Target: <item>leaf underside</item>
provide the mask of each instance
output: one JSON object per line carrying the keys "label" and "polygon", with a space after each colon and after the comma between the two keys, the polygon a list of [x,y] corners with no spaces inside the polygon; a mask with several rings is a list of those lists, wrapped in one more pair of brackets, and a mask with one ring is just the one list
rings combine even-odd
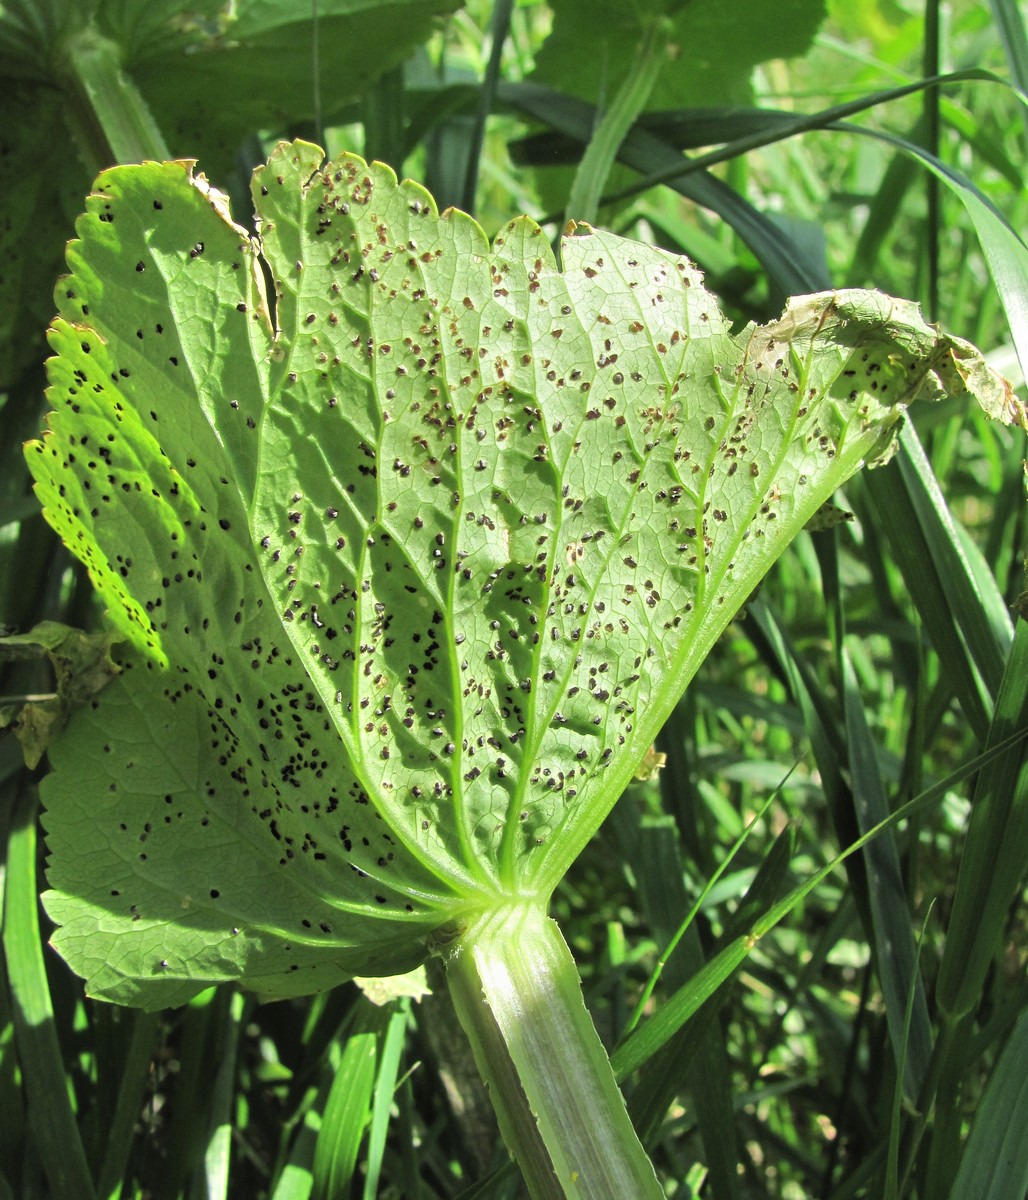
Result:
{"label": "leaf underside", "polygon": [[81,713],[54,749],[45,795],[56,945],[98,995],[151,1007],[180,1002],[212,980],[238,977],[272,995],[317,990],[348,975],[407,970],[426,955],[433,935],[488,907],[526,896],[542,903],[609,810],[711,645],[783,548],[840,483],[887,448],[903,407],[919,395],[1001,389],[973,349],[926,326],[913,305],[860,291],[797,299],[778,322],[734,335],[688,261],[584,227],[564,240],[559,269],[538,226],[519,218],[489,246],[479,226],[458,211],[439,214],[425,190],[348,154],[326,165],[316,146],[282,145],[253,179],[258,238],[231,222],[225,201],[183,162],[114,169],[100,176],[56,295],[48,433],[27,452],[47,518],[86,565],[130,651],[122,675]]}

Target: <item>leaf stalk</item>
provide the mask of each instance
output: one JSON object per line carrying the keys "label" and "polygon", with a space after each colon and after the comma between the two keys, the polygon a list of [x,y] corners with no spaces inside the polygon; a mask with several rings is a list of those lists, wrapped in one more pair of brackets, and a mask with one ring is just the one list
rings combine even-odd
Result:
{"label": "leaf stalk", "polygon": [[66,95],[65,118],[74,136],[85,164],[93,174],[115,164],[168,160],[172,157],[162,134],[135,82],[123,71],[119,46],[88,26],[63,39],[58,70]]}
{"label": "leaf stalk", "polygon": [[565,219],[589,223],[595,222],[605,186],[621,145],[632,126],[644,109],[670,52],[669,38],[673,27],[666,18],[655,18],[648,23],[626,76],[590,139],[576,172],[568,198]]}
{"label": "leaf stalk", "polygon": [[605,1051],[586,1008],[575,963],[557,926],[535,901],[484,914],[451,949],[446,962],[450,993],[492,1100],[506,1144],[514,1152],[533,1200],[659,1200],[665,1195],[630,1120]]}

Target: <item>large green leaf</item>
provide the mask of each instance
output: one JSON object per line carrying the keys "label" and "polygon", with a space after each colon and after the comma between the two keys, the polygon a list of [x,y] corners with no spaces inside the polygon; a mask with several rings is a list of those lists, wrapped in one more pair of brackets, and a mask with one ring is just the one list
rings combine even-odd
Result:
{"label": "large green leaf", "polygon": [[662,14],[670,20],[667,60],[649,101],[649,109],[744,103],[751,98],[750,79],[754,66],[767,60],[804,54],[825,15],[824,0],[784,0],[772,6],[760,0],[723,0],[719,4],[684,3],[679,0],[662,0],[657,4],[627,4],[612,0],[553,0],[554,28],[537,56],[535,78],[579,97],[600,102],[611,97],[632,64],[628,50],[640,42],[646,24]]}
{"label": "large green leaf", "polygon": [[585,228],[564,239],[559,269],[539,227],[522,218],[489,245],[478,225],[458,211],[439,215],[425,190],[350,155],[325,165],[316,146],[283,144],[253,179],[259,244],[230,220],[224,199],[181,163],[115,169],[100,176],[56,296],[49,432],[28,454],[48,519],[87,565],[117,628],[133,647],[124,671],[55,745],[46,795],[56,945],[98,994],[151,1006],[179,1001],[208,981],[242,975],[250,985],[281,994],[326,986],[346,974],[406,969],[479,912],[522,898],[541,905],[612,805],[704,656],[777,555],[842,480],[887,450],[904,405],[921,395],[1005,392],[972,348],[925,325],[913,305],[862,291],[798,298],[779,321],[733,335],[693,266],[664,252]]}

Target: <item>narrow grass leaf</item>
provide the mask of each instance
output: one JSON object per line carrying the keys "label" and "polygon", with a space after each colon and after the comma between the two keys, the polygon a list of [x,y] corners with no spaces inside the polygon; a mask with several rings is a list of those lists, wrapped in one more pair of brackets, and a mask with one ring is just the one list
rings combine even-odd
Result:
{"label": "narrow grass leaf", "polygon": [[1028,1072],[1024,1069],[1028,1058],[1028,1013],[1023,1011],[996,1064],[982,1100],[972,1120],[971,1131],[948,1200],[1014,1200],[1028,1194],[1028,1138],[1024,1135],[1028,1126]]}
{"label": "narrow grass leaf", "polygon": [[[734,1089],[730,1063],[723,1033],[715,1023],[709,1027],[709,1036],[697,1039],[694,1056],[675,1056],[671,1071],[656,1080],[641,1078],[633,1091],[630,1113],[644,1143],[656,1127],[675,1094],[687,1087],[691,1094],[710,1178],[709,1186],[713,1197],[735,1197],[738,1187],[737,1165],[739,1158],[732,1104]],[[637,810],[625,820],[625,810],[618,806],[615,834],[630,863],[656,939],[666,947],[646,987],[648,996],[661,976],[672,989],[681,986],[703,965],[704,955],[698,932],[692,922],[699,905],[693,907],[683,924],[681,913],[689,908],[675,826],[672,818],[641,818]],[[633,1028],[641,1015],[642,1006],[638,1004],[627,1028]],[[661,790],[667,791],[662,771]],[[708,896],[713,879],[703,891]],[[638,1124],[641,1113],[646,1127]]]}
{"label": "narrow grass leaf", "polygon": [[109,1200],[120,1196],[145,1091],[150,1079],[150,1069],[156,1046],[160,1023],[158,1015],[139,1012],[123,1013],[131,1022],[132,1031],[121,1075],[121,1080],[113,1119],[106,1131],[104,1154],[97,1185],[98,1200]]}
{"label": "narrow grass leaf", "polygon": [[734,973],[746,958],[758,939],[752,935],[744,935],[731,942],[686,985],[678,990],[668,1002],[623,1042],[611,1056],[611,1063],[619,1081],[651,1059],[681,1027]]}
{"label": "narrow grass leaf", "polygon": [[[969,1012],[978,1001],[999,940],[1007,923],[1009,906],[1023,880],[1025,869],[1025,847],[1028,843],[1028,760],[1023,744],[983,768],[975,789],[971,818],[961,862],[936,993],[938,1006],[953,1020]],[[1028,730],[1028,621],[1018,623],[987,744],[991,749],[1016,732]]]}
{"label": "narrow grass leaf", "polygon": [[[300,1119],[272,1196],[272,1200],[308,1200],[313,1187],[314,1161],[325,1111],[335,1082],[347,1039],[353,1032],[355,1009],[350,1009],[343,1020],[341,1030],[337,1013],[327,1009],[327,999],[340,995],[338,991],[319,995],[314,998],[308,1013],[308,1027],[304,1032],[305,1056],[301,1074],[312,1094],[306,1097],[296,1096],[296,1102],[300,1107]],[[320,1007],[323,1011],[316,1017],[315,1012]]]}
{"label": "narrow grass leaf", "polygon": [[791,115],[789,120],[782,120],[781,113],[772,110],[764,121],[756,120],[750,129],[722,146],[690,160],[679,159],[677,172],[670,163],[646,175],[636,184],[604,198],[605,203],[626,199],[657,184],[670,183],[678,177],[709,168],[740,157],[749,152],[802,133],[820,129],[838,127],[850,117],[929,88],[975,81],[997,83],[1009,88],[1008,82],[990,72],[975,68],[922,79],[916,82],[868,94],[856,100],[833,106],[811,114]]}
{"label": "narrow grass leaf", "polygon": [[[796,120],[795,114],[786,111],[757,108],[689,108],[641,113],[637,123],[638,128],[660,138],[679,151],[707,147],[765,131],[775,123],[791,129]],[[575,139],[554,130],[545,130],[524,135],[509,144],[508,149],[513,163],[532,166],[576,163],[581,157],[581,147]]]}
{"label": "narrow grass leaf", "polygon": [[[994,560],[979,545],[965,526],[957,521],[953,523],[971,589],[980,597],[982,624],[977,624],[976,635],[980,638],[983,652],[990,658],[995,654],[989,643],[1002,650],[1002,659],[1005,664],[1011,642],[1012,628],[1012,608],[1007,604],[998,582],[1002,576],[993,566]],[[1003,547],[1008,560],[1017,554],[1020,542],[1016,508],[1006,524],[1007,513],[1002,512],[1004,501],[1023,509],[1016,476],[1012,476],[1009,481],[1014,486],[1004,489],[1005,494],[997,495],[995,519],[1002,532],[1010,537],[1009,543]]]}
{"label": "narrow grass leaf", "polygon": [[[727,988],[722,987],[713,1003],[705,1004],[667,1044],[662,1053],[650,1059],[640,1071],[629,1100],[629,1111],[645,1145],[653,1144],[669,1108],[693,1072],[701,1070],[697,1060],[708,1041],[724,1042],[718,1015],[727,995]],[[738,909],[729,917],[723,937],[729,941],[748,930],[755,921],[762,918],[781,894],[795,848],[795,829],[790,825],[775,841],[763,860]],[[681,968],[675,969],[677,955],[665,976],[677,988],[685,984]],[[694,1095],[698,1113],[702,1113],[701,1103],[705,1098],[705,1086]],[[684,962],[684,966],[696,974],[702,967],[702,960],[698,963]],[[694,941],[699,955],[699,939],[687,937],[686,948],[691,949]],[[735,1088],[727,1087],[726,1094],[730,1099]],[[726,1127],[726,1131],[735,1127],[734,1118]],[[732,1162],[737,1160],[737,1151],[733,1151]],[[721,1143],[729,1140],[729,1136],[722,1136]]]}
{"label": "narrow grass leaf", "polygon": [[[4,1164],[3,1170],[13,1174],[16,1162],[22,1157],[26,1141],[26,1115],[22,1084],[23,1078],[16,1047],[15,1032],[5,966],[0,961],[0,1163]],[[2,911],[2,895],[5,870],[0,867],[0,911]]]}
{"label": "narrow grass leaf", "polygon": [[[928,1069],[932,1046],[931,1024],[911,926],[911,916],[896,842],[891,829],[865,847],[863,854],[867,872],[872,926],[872,949],[885,1004],[888,1026],[898,1070],[903,1070],[903,1089],[911,1102],[915,1102]],[[852,794],[858,826],[863,834],[888,818],[889,808],[852,663],[844,647],[841,656],[843,699]],[[912,996],[910,1019],[906,1019],[907,997]]]}
{"label": "narrow grass leaf", "polygon": [[[644,814],[638,807],[618,804],[604,827],[622,855],[624,867],[632,876],[642,913],[658,945],[666,945],[677,927],[681,912],[688,907],[688,897],[683,879],[683,866],[679,835],[674,818],[666,814],[656,815]],[[675,980],[675,967],[669,964],[668,969],[676,987],[686,979]],[[665,785],[663,775],[667,768],[665,764],[660,783],[663,792]]]}
{"label": "narrow grass leaf", "polygon": [[[279,1174],[274,1190],[271,1194],[273,1200],[308,1200],[313,1186],[313,1176],[309,1167],[299,1164],[292,1155]],[[298,1140],[303,1138],[309,1145],[310,1158],[313,1159],[313,1150],[318,1134],[308,1124],[309,1118],[305,1118]]]}
{"label": "narrow grass leaf", "polygon": [[67,1074],[58,1038],[43,956],[44,948],[38,917],[36,806],[27,787],[22,787],[7,843],[3,922],[3,944],[13,1007],[14,1027],[29,1116],[30,1135],[55,1196],[73,1196],[80,1200],[92,1200],[95,1193],[66,1082]]}
{"label": "narrow grass leaf", "polygon": [[406,143],[405,122],[407,100],[404,73],[401,67],[395,67],[381,76],[368,90],[359,106],[364,135],[363,152],[368,161],[378,160],[387,163],[399,174],[403,175]]}
{"label": "narrow grass leaf", "polygon": [[242,993],[233,987],[219,997],[222,1018],[218,1029],[217,1046],[220,1057],[210,1088],[210,1108],[208,1134],[204,1155],[203,1189],[196,1200],[227,1200],[230,1194],[230,1166],[232,1145],[234,1089],[237,1054],[246,1002]]}
{"label": "narrow grass leaf", "polygon": [[734,862],[753,829],[761,822],[778,795],[777,790],[765,800],[708,880],[693,904],[667,943],[652,971],[626,1028],[626,1034],[630,1034],[637,1026],[668,961],[718,881]]}
{"label": "narrow grass leaf", "polygon": [[390,1115],[404,1044],[409,1008],[409,1000],[396,1006],[390,1017],[382,1039],[382,1046],[375,1081],[368,1136],[364,1200],[376,1200],[385,1151]]}
{"label": "narrow grass leaf", "polygon": [[[1000,41],[1004,51],[1013,81],[1022,93],[1028,93],[1028,36],[1026,36],[1022,5],[1016,0],[989,0]],[[1022,115],[1028,130],[1028,110],[1022,110]]]}
{"label": "narrow grass leaf", "polygon": [[984,740],[1003,669],[1005,650],[1000,630],[1005,623],[1009,645],[1010,621],[1003,598],[994,583],[970,567],[953,519],[915,432],[908,426],[900,434],[901,453],[886,469],[867,475],[866,485],[914,603],[977,739]]}
{"label": "narrow grass leaf", "polygon": [[[411,104],[413,108],[406,126],[405,157],[411,155],[423,143],[434,150],[443,129],[457,118],[473,117],[480,93],[479,89],[468,83],[451,83],[438,86],[422,86],[412,89]],[[426,168],[429,176],[434,170],[434,153],[431,153]]]}
{"label": "narrow grass leaf", "polygon": [[216,990],[211,988],[194,998],[180,1015],[176,1032],[178,1069],[174,1086],[174,1101],[163,1138],[167,1149],[166,1165],[154,1190],[156,1200],[180,1200],[188,1191],[192,1174],[198,1170],[201,1174],[209,1127],[211,1063],[216,1052],[218,1006]]}
{"label": "narrow grass leaf", "polygon": [[565,214],[567,220],[595,221],[604,187],[621,145],[632,126],[644,109],[668,56],[669,21],[652,13],[645,22],[642,36],[630,60],[627,73],[621,81],[608,108],[604,112],[587,144],[576,171],[568,197]]}
{"label": "narrow grass leaf", "polygon": [[[520,1174],[517,1167],[513,1162],[509,1162],[463,1190],[456,1196],[454,1200],[496,1200],[497,1196],[501,1194],[506,1195],[513,1182],[518,1179]],[[500,1188],[506,1189],[501,1193]]]}
{"label": "narrow grass leaf", "polygon": [[375,1032],[361,1032],[353,1035],[347,1040],[323,1116],[313,1166],[314,1184],[312,1194],[314,1200],[329,1200],[347,1193],[354,1176],[359,1150],[369,1118],[376,1073],[378,1038]]}
{"label": "narrow grass leaf", "polygon": [[509,33],[514,0],[496,0],[493,6],[490,29],[491,47],[479,95],[474,125],[469,140],[467,155],[466,172],[461,207],[468,213],[475,213],[481,154],[488,119],[493,110],[497,85],[499,81],[503,49]]}
{"label": "narrow grass leaf", "polygon": [[[883,278],[878,266],[878,258],[887,242],[894,227],[903,215],[905,196],[920,179],[916,164],[904,156],[892,156],[868,203],[866,216],[858,238],[853,245],[849,266],[843,277],[849,279]],[[918,126],[911,133],[916,136]]]}
{"label": "narrow grass leaf", "polygon": [[727,936],[732,937],[749,928],[764,916],[781,896],[785,885],[790,876],[790,866],[796,850],[797,839],[795,823],[791,823],[777,836],[764,856],[750,885],[737,908],[728,918],[725,930]]}
{"label": "narrow grass leaf", "polygon": [[911,975],[904,1014],[902,1034],[898,1051],[896,1078],[890,1115],[890,1130],[887,1157],[885,1200],[897,1200],[900,1192],[899,1165],[901,1146],[901,1122],[904,1105],[904,1093],[903,1084],[908,1075],[907,1065],[907,1055],[918,996],[923,1000],[922,977],[920,973],[920,958],[930,914],[930,905],[929,912],[922,925],[917,941],[915,959],[915,970]]}
{"label": "narrow grass leaf", "polygon": [[[758,644],[766,647],[765,655],[773,668],[782,672],[800,710],[821,779],[821,786],[838,844],[847,845],[859,836],[860,831],[855,818],[851,786],[843,770],[847,760],[846,738],[835,708],[820,684],[809,662],[798,650],[766,603],[758,600],[749,606],[749,620]],[[863,858],[847,860],[847,874],[862,925],[870,937],[872,927],[867,877]],[[832,577],[827,573],[823,576],[827,584]]]}

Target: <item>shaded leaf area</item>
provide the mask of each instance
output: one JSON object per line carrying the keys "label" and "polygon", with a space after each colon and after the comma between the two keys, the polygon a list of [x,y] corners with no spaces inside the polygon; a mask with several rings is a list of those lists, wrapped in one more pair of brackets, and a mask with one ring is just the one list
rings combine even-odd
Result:
{"label": "shaded leaf area", "polygon": [[[560,269],[538,225],[518,219],[490,245],[470,217],[438,212],[426,191],[350,154],[325,165],[318,147],[283,144],[253,178],[260,251],[230,219],[224,199],[181,163],[115,169],[100,176],[57,293],[49,432],[28,454],[48,519],[87,566],[119,632],[134,645],[123,675],[85,711],[55,751],[45,794],[57,945],[97,993],[148,1006],[179,1002],[207,981],[239,975],[261,992],[294,994],[332,984],[345,972],[379,975],[411,966],[480,910],[528,898],[541,904],[618,797],[703,657],[781,550],[846,477],[887,450],[902,408],[915,397],[1004,391],[973,349],[926,326],[913,305],[862,291],[798,298],[778,321],[734,335],[688,261],[584,227],[563,241]],[[263,291],[265,270],[274,287],[274,324]]]}
{"label": "shaded leaf area", "polygon": [[[231,178],[241,143],[257,129],[279,132],[318,116],[326,122],[431,34],[437,19],[458,7],[453,0],[320,0],[315,12],[290,0],[243,0],[231,5],[215,0],[186,4],[181,0],[115,0],[34,2],[9,0],[0,6],[0,74],[8,107],[0,141],[0,264],[0,346],[0,386],[9,386],[22,368],[40,357],[39,334],[52,314],[49,295],[75,211],[95,169],[114,163],[169,156],[160,135],[172,154],[199,158],[213,178]],[[151,112],[161,124],[155,138],[126,139],[124,130],[155,129]]]}
{"label": "shaded leaf area", "polygon": [[7,92],[5,99],[5,118],[0,133],[0,187],[3,200],[0,209],[0,388],[10,388],[26,368],[41,361],[42,332],[52,316],[52,283],[60,270],[63,248],[90,177],[68,158],[66,137],[40,137],[41,127],[61,124],[61,99],[53,89],[25,84]]}
{"label": "shaded leaf area", "polygon": [[[292,0],[246,0],[231,6],[231,16],[220,6],[218,25],[189,21],[180,4],[168,6],[173,12],[160,24],[150,16],[150,4],[134,5],[129,29],[120,13],[107,15],[120,41],[131,47],[128,63],[154,113],[159,113],[168,142],[200,157],[208,170],[230,167],[240,141],[254,129],[284,130],[290,123],[337,117],[345,104],[363,93],[375,79],[405,59],[434,30],[436,20],[459,7],[454,0],[319,0],[314,21],[311,6],[299,6]],[[319,92],[314,89],[314,62],[320,61]],[[178,33],[168,44],[171,29]]]}
{"label": "shaded leaf area", "polygon": [[[715,5],[665,1],[651,5],[628,5],[609,0],[553,0],[554,28],[537,55],[534,78],[579,97],[601,103],[614,93],[632,64],[626,49],[639,43],[647,22],[664,18],[668,23],[668,49],[666,61],[649,99],[649,109],[748,103],[752,98],[750,79],[755,66],[770,59],[796,56],[806,51],[825,16],[824,0],[786,0],[773,6],[754,0],[731,0]],[[730,57],[723,52],[726,43],[733,47]]]}

